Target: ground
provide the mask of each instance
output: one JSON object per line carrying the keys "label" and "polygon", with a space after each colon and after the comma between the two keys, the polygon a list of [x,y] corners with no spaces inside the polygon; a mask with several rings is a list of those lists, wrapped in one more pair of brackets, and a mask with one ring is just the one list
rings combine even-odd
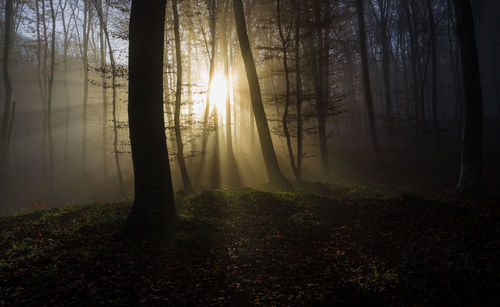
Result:
{"label": "ground", "polygon": [[310,184],[289,193],[267,192],[262,186],[236,191],[213,191],[178,197],[177,202],[182,231],[173,238],[150,241],[113,241],[112,236],[130,209],[130,203],[102,204],[37,211],[0,219],[0,305],[162,305],[412,305],[494,306],[500,304],[500,209],[498,201],[485,198],[477,200],[459,198],[451,191],[416,196],[404,191],[389,193],[365,186]]}

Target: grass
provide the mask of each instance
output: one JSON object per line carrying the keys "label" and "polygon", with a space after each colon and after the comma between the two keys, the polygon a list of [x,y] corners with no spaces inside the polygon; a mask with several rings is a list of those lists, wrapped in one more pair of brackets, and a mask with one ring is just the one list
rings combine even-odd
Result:
{"label": "grass", "polygon": [[114,242],[111,237],[129,211],[131,203],[100,204],[39,211],[0,218],[0,305],[91,305],[99,303],[117,305],[292,305],[300,304],[327,305],[497,305],[500,301],[500,225],[500,209],[497,202],[488,200],[462,200],[446,192],[424,198],[383,192],[388,189],[342,184],[306,184],[293,193],[266,192],[264,186],[236,191],[211,191],[176,197],[181,229],[174,241]]}

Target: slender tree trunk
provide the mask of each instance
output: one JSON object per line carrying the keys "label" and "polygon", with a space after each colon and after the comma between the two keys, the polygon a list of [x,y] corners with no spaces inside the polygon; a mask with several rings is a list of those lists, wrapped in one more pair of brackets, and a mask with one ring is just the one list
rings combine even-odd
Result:
{"label": "slender tree trunk", "polygon": [[419,108],[420,94],[420,87],[418,67],[417,63],[418,57],[417,53],[418,45],[415,31],[412,22],[410,7],[408,0],[404,0],[403,8],[406,16],[406,20],[409,33],[410,51],[411,55],[410,58],[412,70],[412,75],[414,83],[414,102],[415,122],[417,137],[420,139],[422,135],[421,126],[422,117],[421,117]]}
{"label": "slender tree trunk", "polygon": [[[37,24],[36,28],[37,36],[37,76],[39,88],[42,113],[42,148],[41,152],[43,184],[45,187],[48,183],[47,158],[47,116],[46,101],[47,97],[46,78],[46,59],[47,55],[45,43],[42,49],[42,21],[44,24],[45,22],[40,12],[40,0],[36,0],[36,16]],[[46,43],[46,41],[44,38],[43,42]],[[43,60],[42,57],[42,51],[43,53]],[[43,2],[42,5],[43,8]]]}
{"label": "slender tree trunk", "polygon": [[64,86],[65,108],[64,112],[65,114],[65,121],[64,125],[65,129],[64,136],[64,151],[63,156],[64,172],[66,176],[68,173],[68,154],[69,132],[69,124],[70,108],[68,82],[69,69],[68,56],[69,45],[70,41],[69,34],[69,23],[71,22],[66,23],[65,14],[66,5],[68,0],[65,0],[64,6],[60,5],[61,9],[61,16],[64,36],[63,47],[64,74]]}
{"label": "slender tree trunk", "polygon": [[47,117],[48,127],[49,156],[49,186],[52,190],[53,184],[54,160],[53,154],[52,127],[52,108],[53,92],[55,72],[55,59],[56,21],[56,14],[55,9],[53,4],[53,0],[50,0],[51,16],[52,22],[51,45],[51,59],[49,79],[48,86],[47,109],[48,119]]}
{"label": "slender tree trunk", "polygon": [[264,159],[269,179],[271,184],[280,189],[291,189],[290,183],[286,179],[281,172],[275,152],[262,100],[259,82],[254,60],[250,46],[247,32],[242,0],[233,0],[233,5],[237,32],[242,56],[244,61],[250,92],[251,100]]}
{"label": "slender tree trunk", "polygon": [[163,110],[163,68],[164,28],[166,1],[154,1],[132,0],[129,37],[129,103],[128,107],[132,156],[135,178],[135,200],[130,214],[120,235],[128,235],[148,237],[178,232],[178,222],[175,207],[166,140]]}
{"label": "slender tree trunk", "polygon": [[281,17],[280,0],[276,2],[278,30],[281,42],[281,47],[283,55],[283,64],[285,75],[285,108],[282,119],[282,124],[287,146],[290,164],[293,172],[298,182],[300,177],[295,161],[291,140],[291,138],[288,127],[288,118],[290,103],[290,81],[288,61],[288,56],[287,47],[290,40],[290,35],[285,36],[283,32],[281,21]]}
{"label": "slender tree trunk", "polygon": [[231,111],[231,98],[230,94],[229,69],[229,51],[227,34],[228,32],[227,22],[227,18],[229,6],[229,1],[226,0],[224,14],[223,18],[222,33],[222,51],[224,55],[224,60],[225,78],[227,83],[226,92],[226,134],[227,150],[228,158],[234,161],[234,156],[232,135],[231,128],[232,124]]}
{"label": "slender tree trunk", "polygon": [[432,63],[431,64],[432,69],[431,74],[431,101],[433,121],[433,126],[437,139],[438,144],[440,147],[442,143],[440,130],[437,103],[437,63],[436,30],[436,26],[434,20],[434,15],[431,0],[427,0],[427,5],[429,17],[430,38],[431,58]]}
{"label": "slender tree trunk", "polygon": [[177,76],[176,97],[175,106],[174,123],[174,127],[177,143],[177,158],[179,165],[183,182],[183,188],[185,192],[191,192],[192,190],[191,182],[189,176],[185,163],[183,150],[184,146],[183,144],[181,132],[180,115],[181,111],[182,79],[182,62],[180,41],[179,24],[179,19],[177,7],[177,0],[172,0],[172,5],[174,20],[175,49],[176,53],[177,69]]}
{"label": "slender tree trunk", "polygon": [[379,0],[378,2],[380,7],[379,8],[381,12],[380,19],[381,42],[382,46],[382,61],[383,75],[385,94],[385,106],[386,116],[389,134],[392,142],[394,141],[394,126],[392,104],[392,95],[390,67],[390,41],[388,35],[388,5],[387,1]]}
{"label": "slender tree trunk", "polygon": [[297,119],[297,151],[296,155],[297,161],[296,167],[297,171],[297,175],[296,178],[299,183],[302,179],[302,162],[303,140],[303,131],[302,108],[302,86],[300,58],[301,57],[300,52],[300,14],[301,16],[300,7],[300,0],[295,0],[294,4],[296,17],[295,22],[295,44],[294,48],[295,56],[295,67],[296,75],[295,73],[296,81],[295,79],[296,87],[296,97]]}
{"label": "slender tree trunk", "polygon": [[358,19],[359,26],[360,48],[362,66],[363,82],[365,101],[368,115],[369,127],[375,158],[377,160],[379,160],[379,152],[378,137],[376,127],[374,110],[372,97],[370,80],[368,62],[368,58],[366,44],[366,38],[364,14],[364,9],[363,0],[356,0]]}
{"label": "slender tree trunk", "polygon": [[215,63],[216,41],[216,13],[215,0],[211,0],[209,7],[210,22],[211,42],[210,64],[209,71],[209,80],[207,92],[207,96],[204,114],[203,123],[202,148],[202,164],[205,157],[209,133],[209,124],[210,102],[210,91],[212,84],[213,78],[215,71]]}
{"label": "slender tree trunk", "polygon": [[104,14],[102,10],[102,6],[98,7],[96,2],[94,2],[95,7],[99,17],[106,40],[108,47],[108,53],[110,60],[111,69],[111,73],[112,103],[112,110],[113,132],[113,148],[115,164],[116,168],[120,194],[127,199],[127,196],[125,192],[122,175],[119,156],[120,153],[118,147],[118,136],[117,107],[116,100],[117,96],[117,92],[116,75],[117,75],[113,49],[110,41],[109,32],[107,28],[107,24],[105,21]]}
{"label": "slender tree trunk", "polygon": [[461,61],[461,72],[463,80],[464,112],[464,120],[462,146],[462,157],[461,162],[460,177],[457,190],[462,193],[475,193],[481,191],[482,163],[483,118],[483,107],[477,49],[472,8],[469,0],[454,0],[457,24],[456,25],[459,49]]}
{"label": "slender tree trunk", "polygon": [[106,178],[107,176],[107,137],[108,107],[107,90],[106,73],[107,69],[106,64],[106,48],[107,48],[104,36],[104,25],[107,21],[103,15],[103,1],[99,0],[99,6],[98,10],[100,19],[102,16],[102,22],[101,20],[99,30],[100,54],[101,75],[102,91],[103,106],[102,115],[102,155],[103,171]]}
{"label": "slender tree trunk", "polygon": [[90,30],[91,18],[91,9],[89,3],[90,0],[84,0],[84,11],[83,34],[83,52],[82,56],[83,66],[83,84],[84,90],[83,94],[82,115],[82,175],[86,178],[87,162],[87,156],[88,114],[88,79],[89,77],[88,72],[89,68],[88,59],[88,51]]}

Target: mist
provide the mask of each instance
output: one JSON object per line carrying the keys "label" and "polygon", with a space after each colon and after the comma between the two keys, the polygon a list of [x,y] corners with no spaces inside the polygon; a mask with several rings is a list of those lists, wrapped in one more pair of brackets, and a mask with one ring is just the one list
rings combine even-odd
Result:
{"label": "mist", "polygon": [[[382,8],[379,1],[370,1],[365,7],[366,34],[375,124],[380,157],[374,155],[370,132],[369,116],[364,100],[360,54],[358,21],[352,1],[333,1],[319,8],[304,2],[297,25],[301,40],[295,50],[297,11],[293,1],[282,1],[279,16],[274,1],[245,1],[248,32],[259,78],[265,111],[280,169],[288,180],[296,181],[297,166],[299,162],[301,180],[309,182],[344,182],[432,188],[455,187],[459,173],[463,112],[454,16],[446,1],[433,1],[435,49],[431,49],[431,33],[428,24],[428,10],[423,3],[413,1],[410,16],[405,16],[403,1]],[[84,1],[62,0],[54,2],[55,26],[52,20],[52,10],[49,1],[15,1],[8,66],[13,92],[13,118],[2,176],[0,208],[2,214],[34,209],[101,202],[116,202],[134,198],[134,182],[127,116],[128,94],[128,29],[130,5],[128,1]],[[212,7],[209,1],[179,1],[180,46],[183,73],[179,125],[183,146],[183,158],[194,190],[235,188],[263,184],[269,181],[250,101],[250,93],[240,50],[231,6],[223,1]],[[484,108],[484,182],[495,187],[499,184],[498,167],[500,116],[500,38],[498,34],[500,3],[491,0],[475,2],[475,18]],[[169,7],[166,13],[164,65],[164,115],[174,191],[182,191],[184,186],[179,162],[175,125],[177,71],[173,13]],[[386,58],[380,27],[381,16],[388,20],[388,53]],[[300,60],[301,110],[297,110],[297,55]],[[2,43],[4,39],[5,6],[2,2]],[[4,80],[2,76],[1,108],[4,113]],[[54,78],[48,109],[50,78],[52,71]],[[288,66],[284,69],[283,50],[287,53]],[[388,100],[385,86],[388,80],[390,96]],[[55,48],[52,70],[51,45]],[[419,29],[416,37],[410,29]],[[54,45],[51,30],[55,28]],[[297,147],[300,133],[300,153]],[[432,68],[437,74],[433,80]]]}

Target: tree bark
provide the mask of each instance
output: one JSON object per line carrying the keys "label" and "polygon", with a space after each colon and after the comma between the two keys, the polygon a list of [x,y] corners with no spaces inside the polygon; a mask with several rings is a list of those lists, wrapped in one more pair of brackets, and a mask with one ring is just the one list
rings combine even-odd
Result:
{"label": "tree bark", "polygon": [[433,124],[434,132],[436,136],[438,145],[440,146],[442,145],[438,114],[437,101],[437,48],[436,27],[434,19],[434,14],[431,0],[427,0],[427,5],[429,17],[430,38],[431,58],[431,104],[432,108]]}
{"label": "tree bark", "polygon": [[302,179],[302,158],[303,136],[302,105],[302,82],[300,68],[301,70],[300,61],[300,18],[300,0],[295,0],[294,4],[296,17],[295,22],[295,47],[294,45],[295,61],[296,102],[297,116],[297,151],[296,155],[297,161],[296,167],[297,169],[296,178],[299,183]]}
{"label": "tree bark", "polygon": [[290,103],[290,81],[288,61],[288,54],[287,49],[290,35],[285,36],[282,27],[281,21],[281,17],[280,0],[277,0],[276,4],[277,14],[277,25],[281,43],[281,47],[283,55],[283,66],[285,74],[285,108],[282,119],[283,129],[286,141],[288,152],[289,159],[292,170],[297,180],[300,181],[300,177],[295,161],[291,140],[291,138],[288,127],[288,118]]}
{"label": "tree bark", "polygon": [[458,192],[463,193],[476,193],[481,191],[482,163],[483,118],[483,107],[477,49],[474,27],[473,15],[470,0],[454,0],[454,4],[456,16],[456,27],[461,63],[461,72],[463,80],[464,112],[464,119],[460,176],[457,188]]}
{"label": "tree bark", "polygon": [[144,237],[160,236],[178,231],[178,222],[174,202],[174,198],[166,140],[163,109],[163,71],[164,27],[166,0],[153,1],[133,0],[131,7],[129,38],[129,103],[128,108],[133,167],[135,176],[135,200],[131,211],[120,234]]}
{"label": "tree bark", "polygon": [[51,15],[52,23],[51,44],[51,48],[50,61],[51,59],[48,87],[47,106],[47,110],[48,118],[47,116],[48,132],[49,154],[49,188],[52,189],[53,185],[54,159],[53,153],[52,128],[52,110],[53,92],[55,72],[55,56],[56,24],[56,12],[53,4],[53,0],[50,0]]}
{"label": "tree bark", "polygon": [[375,159],[379,161],[379,152],[378,137],[376,127],[374,110],[372,96],[370,79],[368,63],[368,58],[366,44],[366,38],[364,14],[364,9],[363,0],[356,0],[358,20],[359,26],[360,48],[362,67],[363,83],[365,99],[366,106],[368,115],[369,127]]}
{"label": "tree bark", "polygon": [[111,43],[106,21],[102,10],[102,6],[97,7],[98,3],[94,1],[94,5],[98,14],[102,27],[105,37],[108,48],[108,54],[110,59],[111,73],[112,102],[112,111],[113,133],[113,150],[119,188],[120,193],[124,198],[128,199],[125,191],[124,186],[120,163],[118,145],[118,134],[117,109],[116,100],[117,96],[116,71],[116,66],[113,49]]}
{"label": "tree bark", "polygon": [[2,68],[4,84],[5,96],[4,106],[0,134],[0,189],[2,188],[6,170],[6,165],[7,153],[12,125],[14,118],[15,105],[12,107],[12,93],[13,91],[10,79],[9,70],[8,66],[9,62],[10,41],[12,30],[12,21],[13,15],[12,4],[12,0],[7,0],[5,4],[5,21],[4,19],[5,26],[3,36],[4,34],[3,55]]}
{"label": "tree bark", "polygon": [[252,106],[255,117],[256,124],[261,145],[263,156],[267,172],[271,185],[279,189],[287,190],[291,189],[291,185],[283,175],[280,169],[274,148],[264,108],[261,93],[258,77],[252,52],[250,46],[246,25],[242,1],[240,0],[233,0],[233,4],[237,33],[242,56],[245,65],[245,69],[249,86]]}
{"label": "tree bark", "polygon": [[85,179],[87,168],[87,152],[88,118],[88,79],[89,77],[88,72],[89,68],[88,57],[88,51],[90,30],[91,18],[91,9],[89,3],[90,0],[84,0],[84,11],[83,34],[82,58],[83,64],[83,88],[84,86],[82,109],[82,174]]}
{"label": "tree bark", "polygon": [[179,24],[179,19],[177,5],[177,0],[172,0],[172,5],[174,20],[174,27],[175,45],[177,69],[177,77],[175,109],[174,120],[174,128],[176,137],[177,149],[177,158],[179,165],[183,182],[183,190],[188,193],[192,191],[192,187],[191,183],[185,162],[183,148],[184,148],[181,131],[180,116],[181,110],[182,88],[182,61],[180,41]]}

